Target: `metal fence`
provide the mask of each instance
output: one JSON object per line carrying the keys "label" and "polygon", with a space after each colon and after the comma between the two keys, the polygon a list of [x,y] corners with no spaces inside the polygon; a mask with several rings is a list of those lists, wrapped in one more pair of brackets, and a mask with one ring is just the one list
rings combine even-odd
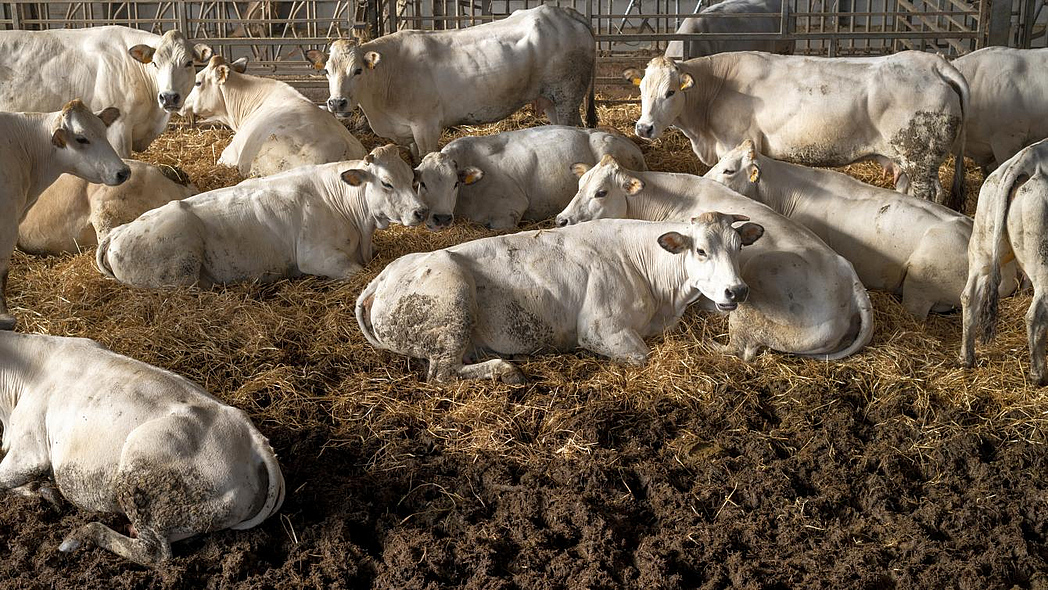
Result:
{"label": "metal fence", "polygon": [[[189,37],[211,43],[219,53],[232,58],[250,56],[250,72],[287,79],[301,88],[321,88],[325,82],[311,71],[301,55],[305,49],[324,47],[331,38],[352,36],[372,37],[402,29],[440,29],[459,28],[503,18],[518,9],[536,6],[544,0],[318,0],[249,2],[211,1],[37,2],[0,0],[0,29],[37,29],[121,24],[159,33],[174,28],[186,31]],[[884,54],[905,49],[920,49],[954,55],[971,51],[990,42],[1029,47],[1044,43],[1047,11],[1041,10],[1048,0],[1014,0],[994,3],[989,0],[783,0],[775,31],[760,33],[705,33],[702,38],[729,38],[778,39],[792,43],[794,53],[835,56]],[[664,51],[669,40],[695,37],[675,34],[682,22],[717,0],[548,0],[554,4],[574,8],[592,21],[602,62],[636,59]],[[722,17],[741,19],[770,15],[750,13]],[[611,82],[615,76],[603,76],[601,80]]]}

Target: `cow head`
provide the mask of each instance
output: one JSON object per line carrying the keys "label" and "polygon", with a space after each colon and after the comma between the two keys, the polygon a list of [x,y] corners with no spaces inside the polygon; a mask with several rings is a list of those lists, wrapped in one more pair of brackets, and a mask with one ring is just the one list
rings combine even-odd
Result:
{"label": "cow head", "polygon": [[357,107],[357,92],[363,78],[380,63],[381,55],[374,51],[364,51],[356,38],[336,40],[332,43],[327,54],[316,50],[306,51],[306,57],[315,68],[328,78],[330,95],[327,101],[328,109],[337,115],[345,115]]}
{"label": "cow head", "polygon": [[603,218],[625,218],[627,213],[627,199],[641,191],[644,186],[643,182],[621,167],[611,155],[604,155],[598,164],[591,168],[583,163],[576,163],[571,166],[572,171],[579,177],[579,190],[570,203],[556,218],[556,224],[561,227],[576,223]]}
{"label": "cow head", "polygon": [[665,128],[673,124],[682,112],[686,104],[685,92],[694,87],[694,78],[689,74],[683,73],[671,58],[657,57],[649,62],[645,71],[641,72],[633,67],[623,72],[624,78],[641,88],[642,114],[635,126],[636,135],[643,138],[652,139],[659,137]]}
{"label": "cow head", "polygon": [[162,37],[157,48],[142,43],[129,48],[129,54],[138,61],[154,69],[158,91],[157,100],[160,107],[171,112],[177,111],[182,107],[183,99],[192,91],[194,80],[194,61],[205,62],[212,56],[212,49],[206,44],[191,45],[179,31],[167,31]]}
{"label": "cow head", "polygon": [[351,186],[358,187],[363,186],[367,206],[379,229],[385,229],[391,220],[406,226],[414,226],[424,221],[430,212],[413,189],[413,170],[402,158],[396,145],[390,144],[375,149],[363,158],[364,167],[347,170],[341,174],[342,180]]}
{"label": "cow head", "polygon": [[741,278],[738,263],[738,256],[742,247],[750,245],[763,235],[763,227],[754,223],[745,223],[737,228],[731,224],[748,221],[748,217],[740,215],[728,215],[717,212],[706,212],[692,219],[687,231],[681,232],[671,231],[659,236],[658,241],[661,248],[672,254],[685,257],[683,265],[690,286],[715,303],[720,311],[731,311],[747,299],[749,288]]}
{"label": "cow head", "polygon": [[758,194],[758,184],[760,180],[761,172],[758,161],[758,154],[752,140],[746,140],[728,152],[703,177],[719,182],[741,194],[757,199]]}
{"label": "cow head", "polygon": [[483,171],[474,167],[459,167],[456,161],[443,152],[431,152],[423,157],[422,161],[415,171],[415,188],[419,197],[431,211],[426,220],[426,227],[431,230],[435,230],[450,226],[454,219],[454,211],[460,186],[472,184],[483,178]]}
{"label": "cow head", "polygon": [[206,119],[212,118],[225,119],[227,115],[225,95],[222,87],[226,84],[231,72],[242,73],[246,70],[247,58],[241,58],[231,63],[227,63],[223,57],[216,55],[211,58],[207,66],[196,74],[195,85],[187,97],[180,113],[185,116],[199,116]]}
{"label": "cow head", "polygon": [[130,176],[130,170],[126,163],[119,157],[107,139],[106,130],[120,115],[120,111],[114,107],[107,108],[97,114],[91,112],[80,100],[76,99],[66,104],[62,111],[53,117],[51,142],[55,149],[54,160],[63,172],[73,174],[94,183],[114,186],[124,183]]}

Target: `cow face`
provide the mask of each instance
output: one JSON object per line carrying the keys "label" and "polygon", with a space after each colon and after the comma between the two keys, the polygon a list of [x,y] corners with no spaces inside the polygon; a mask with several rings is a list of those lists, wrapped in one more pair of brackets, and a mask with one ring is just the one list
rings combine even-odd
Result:
{"label": "cow face", "polygon": [[327,102],[328,109],[337,115],[345,115],[356,108],[358,89],[362,82],[381,61],[381,55],[374,51],[365,51],[359,46],[358,39],[338,39],[332,43],[328,54],[314,50],[307,51],[306,56],[313,66],[327,77],[329,84],[329,98]]}
{"label": "cow face", "polygon": [[385,229],[392,220],[406,226],[417,225],[425,220],[429,214],[429,210],[419,198],[412,186],[414,175],[410,166],[403,160],[397,147],[391,144],[375,149],[363,159],[364,167],[347,170],[341,174],[342,180],[351,186],[364,188],[368,208],[379,229]]}
{"label": "cow face", "polygon": [[597,165],[591,168],[583,163],[572,164],[571,170],[579,177],[579,190],[570,203],[556,218],[556,224],[561,227],[586,221],[605,218],[624,218],[627,214],[627,199],[643,190],[644,183],[621,167],[611,155],[605,155]]}
{"label": "cow face", "polygon": [[243,73],[246,69],[247,59],[243,58],[237,60],[230,64],[221,56],[216,55],[211,58],[207,66],[196,75],[195,84],[187,98],[180,112],[184,116],[197,116],[207,119],[216,118],[222,120],[227,118],[225,94],[223,89],[231,73]]}
{"label": "cow face", "polygon": [[761,172],[758,162],[758,155],[752,140],[746,140],[735,148],[727,153],[703,176],[720,183],[739,193],[755,199],[758,197],[758,184],[760,180]]}
{"label": "cow face", "polygon": [[454,211],[460,186],[472,184],[483,178],[483,172],[475,167],[461,167],[449,156],[441,152],[431,152],[425,156],[420,164],[415,170],[415,189],[420,199],[429,209],[430,213],[426,220],[426,229],[435,230],[450,226],[454,219]]}
{"label": "cow face", "polygon": [[738,256],[742,247],[752,244],[763,235],[763,227],[754,223],[745,223],[736,229],[732,223],[748,221],[748,217],[739,215],[727,215],[716,212],[707,212],[693,218],[687,232],[667,232],[658,238],[659,245],[669,253],[684,257],[683,264],[689,285],[716,304],[720,311],[731,311],[747,299],[749,288],[741,279],[738,263]]}
{"label": "cow face", "polygon": [[85,179],[92,183],[103,184],[113,186],[121,184],[130,177],[130,170],[126,163],[119,157],[107,139],[106,130],[120,115],[119,110],[111,106],[96,114],[92,112],[78,99],[70,102],[54,117],[51,142],[56,149],[54,159],[62,171]]}
{"label": "cow face", "polygon": [[135,59],[153,69],[158,89],[157,101],[160,107],[172,113],[182,108],[183,100],[192,90],[195,76],[194,61],[205,62],[210,59],[212,52],[211,48],[204,44],[191,45],[179,31],[168,31],[162,37],[160,43],[157,47],[141,44],[129,48],[129,54]]}
{"label": "cow face", "polygon": [[622,76],[641,89],[642,114],[635,126],[636,135],[643,138],[652,139],[659,137],[666,128],[674,123],[684,109],[686,101],[685,93],[695,85],[691,74],[682,73],[672,58],[658,57],[651,60],[643,73],[634,68],[625,70]]}

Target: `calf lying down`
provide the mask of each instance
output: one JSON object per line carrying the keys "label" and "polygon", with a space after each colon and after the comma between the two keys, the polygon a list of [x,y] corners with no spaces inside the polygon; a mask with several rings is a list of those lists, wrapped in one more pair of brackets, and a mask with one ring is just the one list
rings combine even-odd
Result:
{"label": "calf lying down", "polygon": [[130,179],[117,187],[93,183],[73,175],[63,175],[43,192],[19,225],[18,248],[31,254],[52,255],[78,252],[97,245],[114,228],[134,220],[145,212],[175,200],[183,199],[199,192],[182,171],[169,167],[160,167],[134,160],[125,160],[131,171]]}
{"label": "calf lying down", "polygon": [[519,368],[500,358],[473,364],[478,355],[517,355],[581,347],[620,362],[644,364],[649,352],[643,338],[660,333],[678,321],[689,303],[705,296],[727,311],[746,298],[748,288],[739,277],[737,259],[740,248],[753,243],[763,234],[763,227],[749,222],[736,229],[731,225],[747,218],[708,212],[687,224],[608,220],[555,230],[540,230],[476,240],[434,252],[405,255],[390,264],[363,290],[356,303],[357,321],[365,337],[374,347],[429,361],[428,380],[443,381],[456,377],[479,379],[494,377],[513,384],[524,381]]}
{"label": "calf lying down", "polygon": [[[251,529],[276,512],[284,500],[284,480],[272,448],[243,412],[219,402],[202,389],[180,376],[111,352],[92,340],[0,332],[0,420],[3,424],[3,459],[0,463],[0,488],[31,495],[30,484],[49,476],[63,497],[84,510],[123,513],[130,519],[132,536],[125,536],[96,521],[78,528],[58,548],[70,552],[89,542],[141,564],[150,565],[172,557],[171,542],[219,529]],[[50,492],[49,482],[39,491]]]}
{"label": "calf lying down", "polygon": [[832,250],[809,230],[770,209],[713,181],[686,174],[634,171],[623,168],[612,158],[606,157],[594,168],[577,163],[574,168],[580,176],[578,194],[557,218],[560,225],[605,218],[627,218],[657,221],[681,221],[711,209],[745,215],[766,227],[768,236],[754,247],[743,250],[739,259],[743,280],[752,288],[752,296],[729,317],[729,343],[723,350],[749,361],[753,359],[761,347],[828,360],[844,358],[863,348],[873,336],[872,306],[867,293],[850,263]]}
{"label": "calf lying down", "polygon": [[305,274],[345,279],[359,271],[372,257],[372,235],[375,229],[385,229],[391,220],[407,225],[422,223],[428,213],[412,188],[413,172],[394,145],[377,148],[362,160],[301,167],[288,172],[205,193],[149,211],[136,220],[118,228],[100,243],[95,258],[101,273],[127,284],[143,287],[222,284],[257,280],[265,282]]}

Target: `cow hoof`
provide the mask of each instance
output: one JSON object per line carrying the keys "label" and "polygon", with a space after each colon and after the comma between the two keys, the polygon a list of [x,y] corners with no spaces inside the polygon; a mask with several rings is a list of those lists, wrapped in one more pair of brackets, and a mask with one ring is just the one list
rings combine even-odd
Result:
{"label": "cow hoof", "polygon": [[78,549],[82,546],[82,542],[74,536],[71,535],[65,539],[59,547],[59,551],[67,553],[74,551]]}
{"label": "cow hoof", "polygon": [[503,383],[511,385],[522,385],[526,383],[526,379],[523,372],[514,365],[507,363],[508,366],[504,368],[500,371],[499,378]]}
{"label": "cow hoof", "polygon": [[5,331],[15,330],[14,329],[16,325],[16,318],[10,314],[4,313],[0,313],[0,330]]}

